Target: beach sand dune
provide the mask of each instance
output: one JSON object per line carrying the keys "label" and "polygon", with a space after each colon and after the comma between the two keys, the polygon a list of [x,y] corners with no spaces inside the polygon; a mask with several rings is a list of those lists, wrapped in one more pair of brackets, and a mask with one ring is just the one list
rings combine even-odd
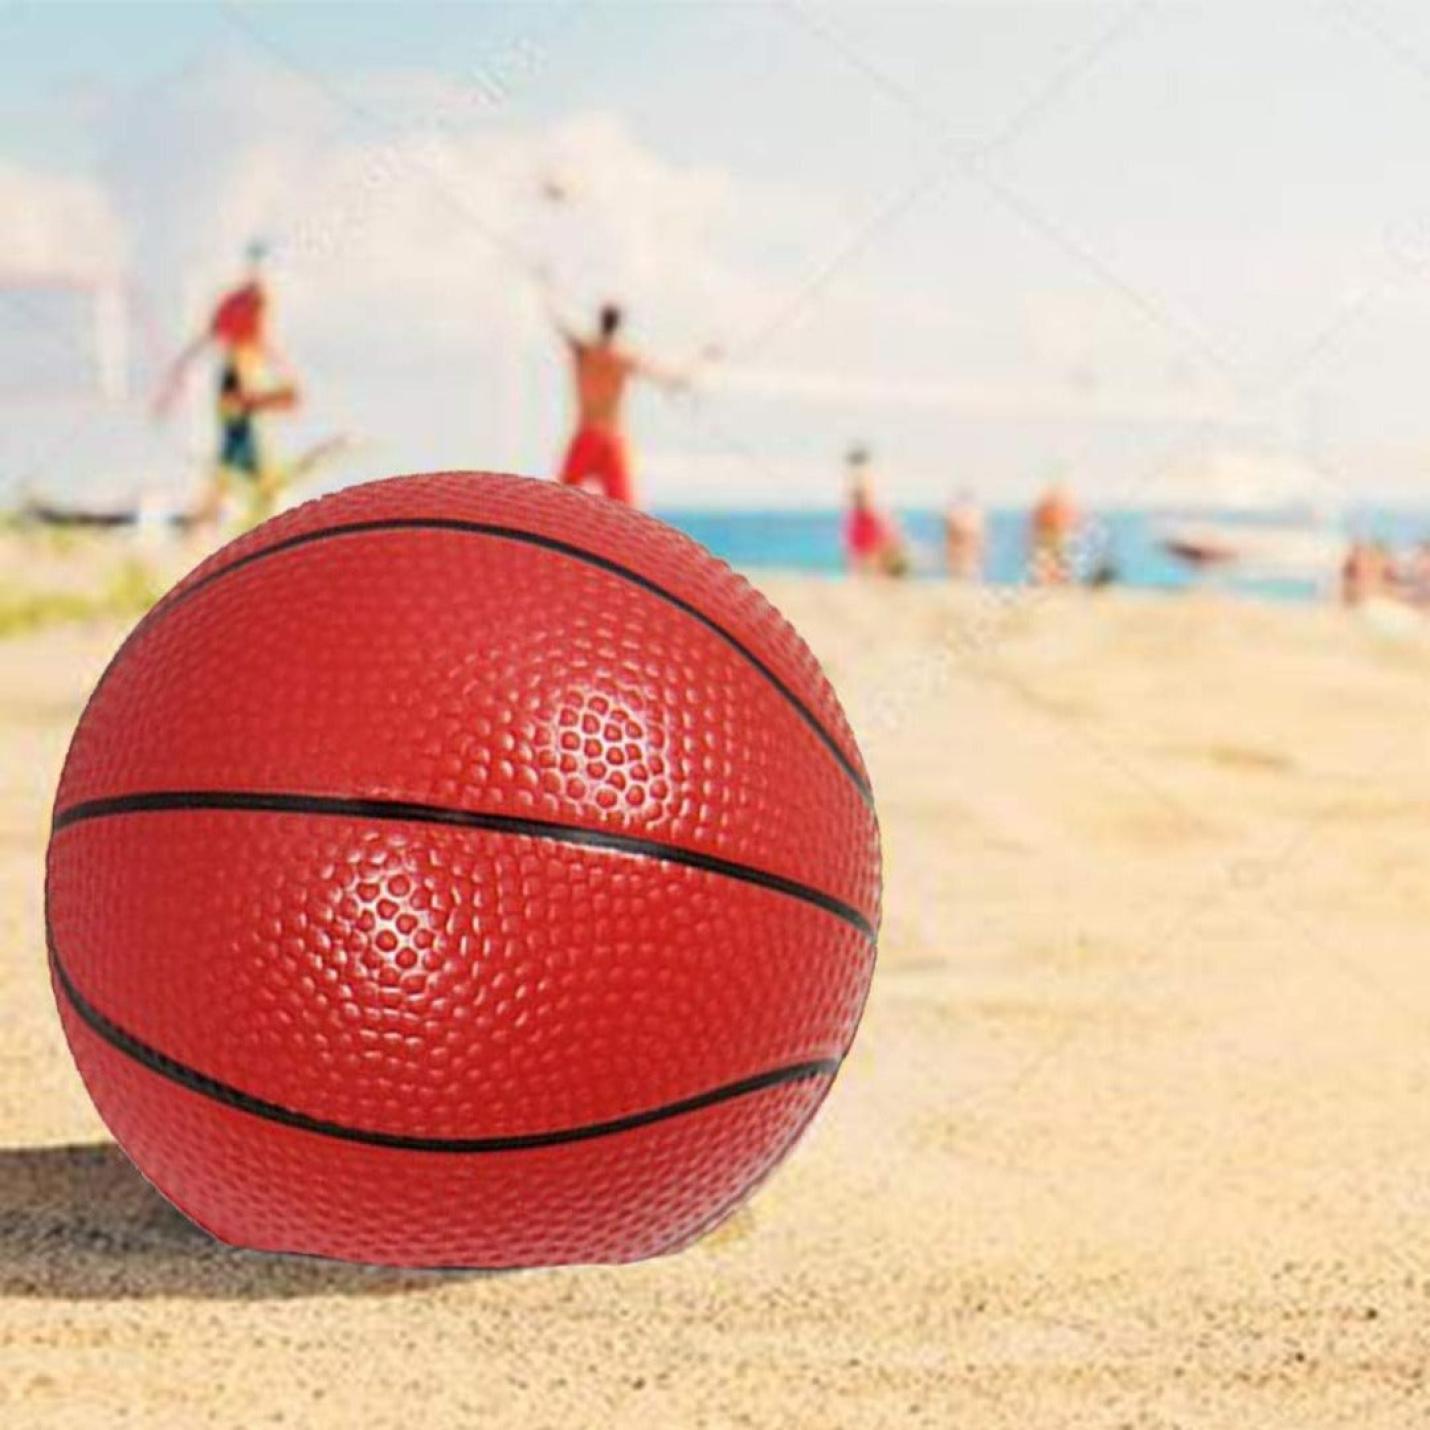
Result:
{"label": "beach sand dune", "polygon": [[0,645],[0,1027],[0,1425],[330,1426],[568,1425],[1114,1427],[1394,1427],[1425,1423],[1430,1314],[1430,1140],[1425,1109],[1430,1083],[1430,883],[1424,875],[1430,780],[1430,640],[1374,629],[1339,611],[1118,595],[1000,593],[785,579],[765,584],[824,659],[861,736],[879,793],[888,875],[881,963],[862,1036],[821,1118],[789,1164],[735,1221],[684,1255],[643,1265],[502,1275],[396,1273],[242,1254],[213,1245],[153,1194],[106,1139],[67,1060],[45,977],[40,915],[48,800],[74,717],[120,633],[118,626],[45,631]]}

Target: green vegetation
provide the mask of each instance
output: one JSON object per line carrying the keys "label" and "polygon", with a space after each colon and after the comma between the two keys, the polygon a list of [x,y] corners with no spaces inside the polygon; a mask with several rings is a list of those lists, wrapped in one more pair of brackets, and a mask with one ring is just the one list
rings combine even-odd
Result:
{"label": "green vegetation", "polygon": [[153,605],[163,590],[144,563],[132,557],[116,564],[102,590],[95,592],[22,590],[0,584],[0,638],[22,634],[60,624],[107,619],[135,619]]}

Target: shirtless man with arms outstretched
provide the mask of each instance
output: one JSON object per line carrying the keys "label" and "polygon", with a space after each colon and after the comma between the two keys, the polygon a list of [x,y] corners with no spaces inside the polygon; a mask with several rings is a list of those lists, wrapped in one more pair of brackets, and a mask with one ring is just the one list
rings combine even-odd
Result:
{"label": "shirtless man with arms outstretched", "polygon": [[689,375],[661,368],[622,347],[616,339],[623,320],[622,310],[612,303],[601,307],[595,336],[583,337],[555,318],[557,327],[572,356],[577,408],[577,430],[568,447],[558,478],[565,485],[594,487],[609,497],[630,505],[636,504],[623,421],[623,403],[631,377],[643,377],[675,391],[688,385]]}

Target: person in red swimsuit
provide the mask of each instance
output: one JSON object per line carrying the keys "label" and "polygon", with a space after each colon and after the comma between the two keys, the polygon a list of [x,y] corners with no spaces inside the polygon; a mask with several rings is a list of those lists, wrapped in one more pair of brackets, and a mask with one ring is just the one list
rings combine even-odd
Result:
{"label": "person in red swimsuit", "polygon": [[217,355],[218,379],[216,390],[218,446],[209,481],[191,520],[201,528],[217,522],[232,478],[237,477],[252,493],[253,516],[260,519],[270,513],[279,482],[278,467],[270,460],[260,439],[259,423],[262,413],[292,411],[299,403],[299,393],[288,366],[271,339],[268,323],[269,299],[262,273],[265,247],[256,241],[248,250],[248,272],[243,281],[220,299],[203,331],[184,348],[169,370],[154,403],[155,416],[162,419],[171,411],[195,362],[207,352]]}
{"label": "person in red swimsuit", "polygon": [[855,446],[848,454],[849,505],[846,510],[843,533],[846,563],[851,573],[890,576],[906,575],[908,563],[898,526],[874,504],[869,473],[869,453],[863,446]]}
{"label": "person in red swimsuit", "polygon": [[577,408],[577,431],[568,446],[558,475],[561,484],[594,488],[615,500],[636,506],[629,452],[623,426],[623,403],[631,377],[644,377],[675,391],[688,385],[688,375],[662,369],[621,346],[616,339],[623,321],[622,309],[612,303],[601,307],[595,336],[583,338],[554,317],[555,323],[572,356]]}

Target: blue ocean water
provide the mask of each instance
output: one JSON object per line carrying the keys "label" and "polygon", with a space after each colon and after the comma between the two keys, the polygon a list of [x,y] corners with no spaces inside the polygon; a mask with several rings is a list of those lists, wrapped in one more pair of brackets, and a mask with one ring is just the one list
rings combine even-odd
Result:
{"label": "blue ocean water", "polygon": [[[835,575],[843,570],[840,511],[703,511],[667,509],[656,513],[736,567],[752,570],[778,569]],[[1140,510],[1099,510],[1092,514],[1092,536],[1083,559],[1085,576],[1098,566],[1106,567],[1117,584],[1144,589],[1178,590],[1205,583],[1208,578],[1168,552],[1161,543],[1162,530],[1173,514]],[[1349,510],[1328,526],[1304,528],[1382,540],[1399,549],[1430,538],[1430,509],[1366,505]],[[986,580],[995,585],[1018,585],[1026,578],[1027,510],[1007,508],[987,511]],[[1302,601],[1323,598],[1334,570],[1303,575],[1247,576],[1218,572],[1213,579],[1220,588],[1271,599]],[[942,515],[925,509],[898,512],[900,526],[915,549],[915,576],[942,576]],[[1187,520],[1243,527],[1295,526],[1307,519],[1293,510],[1255,514],[1201,510],[1178,514]]]}

